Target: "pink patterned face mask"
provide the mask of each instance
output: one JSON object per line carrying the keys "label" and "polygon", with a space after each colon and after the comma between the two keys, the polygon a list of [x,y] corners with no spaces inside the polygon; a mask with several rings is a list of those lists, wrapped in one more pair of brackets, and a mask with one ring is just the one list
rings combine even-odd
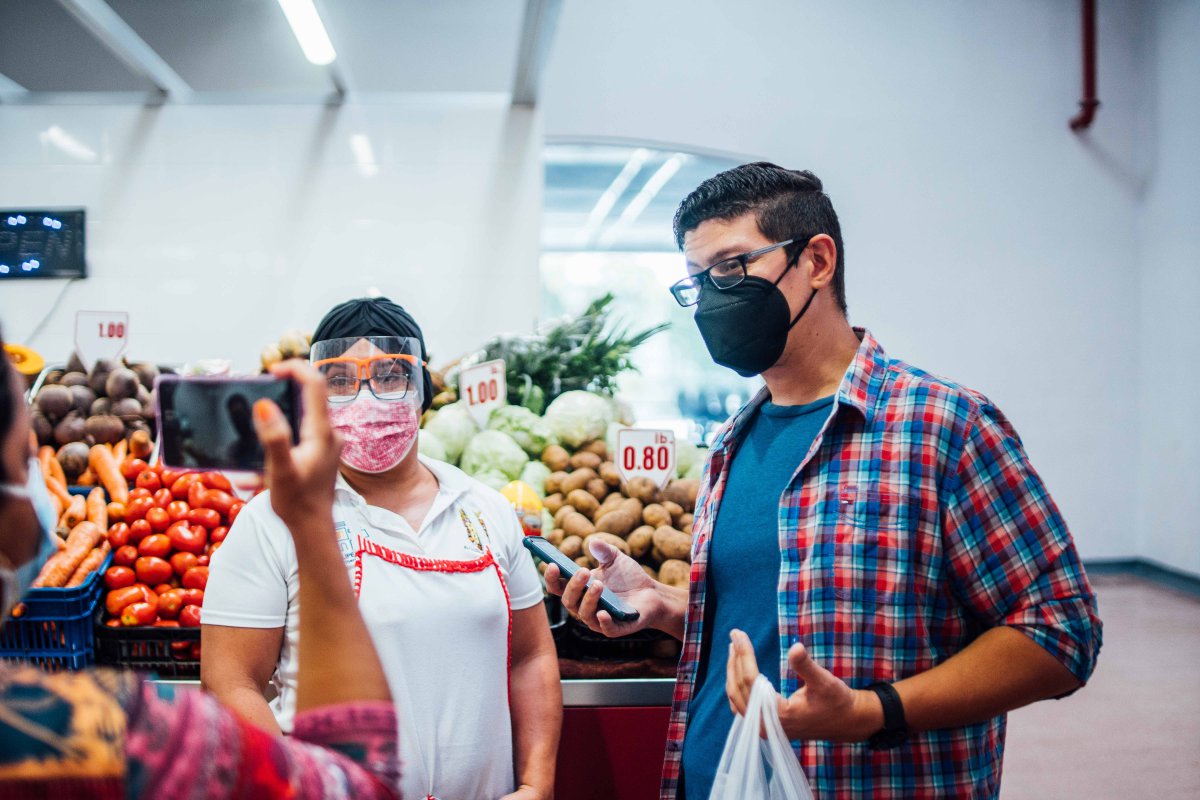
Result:
{"label": "pink patterned face mask", "polygon": [[345,441],[341,459],[345,464],[358,471],[375,474],[385,472],[397,466],[409,452],[417,437],[420,417],[419,406],[407,400],[395,401],[381,401],[368,391],[364,391],[352,402],[341,404],[330,404],[329,411],[331,423]]}

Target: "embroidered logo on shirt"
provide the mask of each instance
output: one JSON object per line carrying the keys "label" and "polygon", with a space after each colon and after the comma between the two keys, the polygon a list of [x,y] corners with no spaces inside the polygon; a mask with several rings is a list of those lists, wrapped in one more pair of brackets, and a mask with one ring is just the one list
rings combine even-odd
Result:
{"label": "embroidered logo on shirt", "polygon": [[335,530],[337,534],[337,541],[344,563],[351,564],[355,561],[355,546],[351,539],[349,527],[345,521],[338,521],[335,526]]}
{"label": "embroidered logo on shirt", "polygon": [[[484,552],[484,547],[481,540],[469,515],[465,510],[460,509],[459,514],[460,520],[466,531],[469,544],[464,546],[464,549],[469,551],[473,549],[480,553]],[[477,514],[478,521],[484,529],[486,535],[486,526],[483,526],[482,518]]]}

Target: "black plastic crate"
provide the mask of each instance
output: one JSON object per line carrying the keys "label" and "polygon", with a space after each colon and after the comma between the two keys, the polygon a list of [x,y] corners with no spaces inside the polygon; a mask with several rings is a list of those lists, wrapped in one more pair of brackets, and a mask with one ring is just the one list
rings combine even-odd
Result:
{"label": "black plastic crate", "polygon": [[100,664],[153,673],[162,678],[199,678],[201,661],[190,656],[192,645],[200,641],[200,628],[131,627],[109,627],[103,620],[104,612],[101,608],[94,616],[96,661]]}
{"label": "black plastic crate", "polygon": [[573,658],[613,661],[626,660],[677,658],[680,651],[680,643],[672,637],[660,631],[647,629],[624,637],[610,638],[592,631],[578,619],[570,618],[567,625],[570,643],[569,648]]}

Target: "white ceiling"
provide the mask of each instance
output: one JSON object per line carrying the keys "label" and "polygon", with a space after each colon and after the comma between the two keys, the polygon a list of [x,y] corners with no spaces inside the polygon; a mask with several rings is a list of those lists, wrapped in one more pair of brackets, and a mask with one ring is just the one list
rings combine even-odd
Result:
{"label": "white ceiling", "polygon": [[[513,87],[525,5],[524,0],[324,0],[318,5],[338,53],[337,67],[347,75],[352,90],[372,92],[509,92]],[[196,92],[267,93],[323,92],[332,88],[329,71],[306,61],[276,0],[107,0],[109,6]],[[55,0],[0,0],[0,75],[34,92],[143,91],[152,88],[148,81],[129,69]]]}

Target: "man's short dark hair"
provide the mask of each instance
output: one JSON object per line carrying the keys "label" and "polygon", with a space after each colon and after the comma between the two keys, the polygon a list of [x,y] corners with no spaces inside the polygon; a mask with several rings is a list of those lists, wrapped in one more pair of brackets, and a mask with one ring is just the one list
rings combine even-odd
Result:
{"label": "man's short dark hair", "polygon": [[[835,298],[844,315],[847,310],[844,282],[844,249],[838,218],[829,197],[824,193],[821,181],[810,171],[789,170],[769,162],[758,162],[742,165],[718,174],[704,181],[682,201],[674,217],[673,226],[677,245],[682,251],[685,235],[709,219],[728,220],[753,212],[760,232],[773,243],[795,237],[809,237],[822,233],[830,236],[836,245],[837,256],[832,285]],[[787,247],[789,258],[795,258],[800,244]]]}

